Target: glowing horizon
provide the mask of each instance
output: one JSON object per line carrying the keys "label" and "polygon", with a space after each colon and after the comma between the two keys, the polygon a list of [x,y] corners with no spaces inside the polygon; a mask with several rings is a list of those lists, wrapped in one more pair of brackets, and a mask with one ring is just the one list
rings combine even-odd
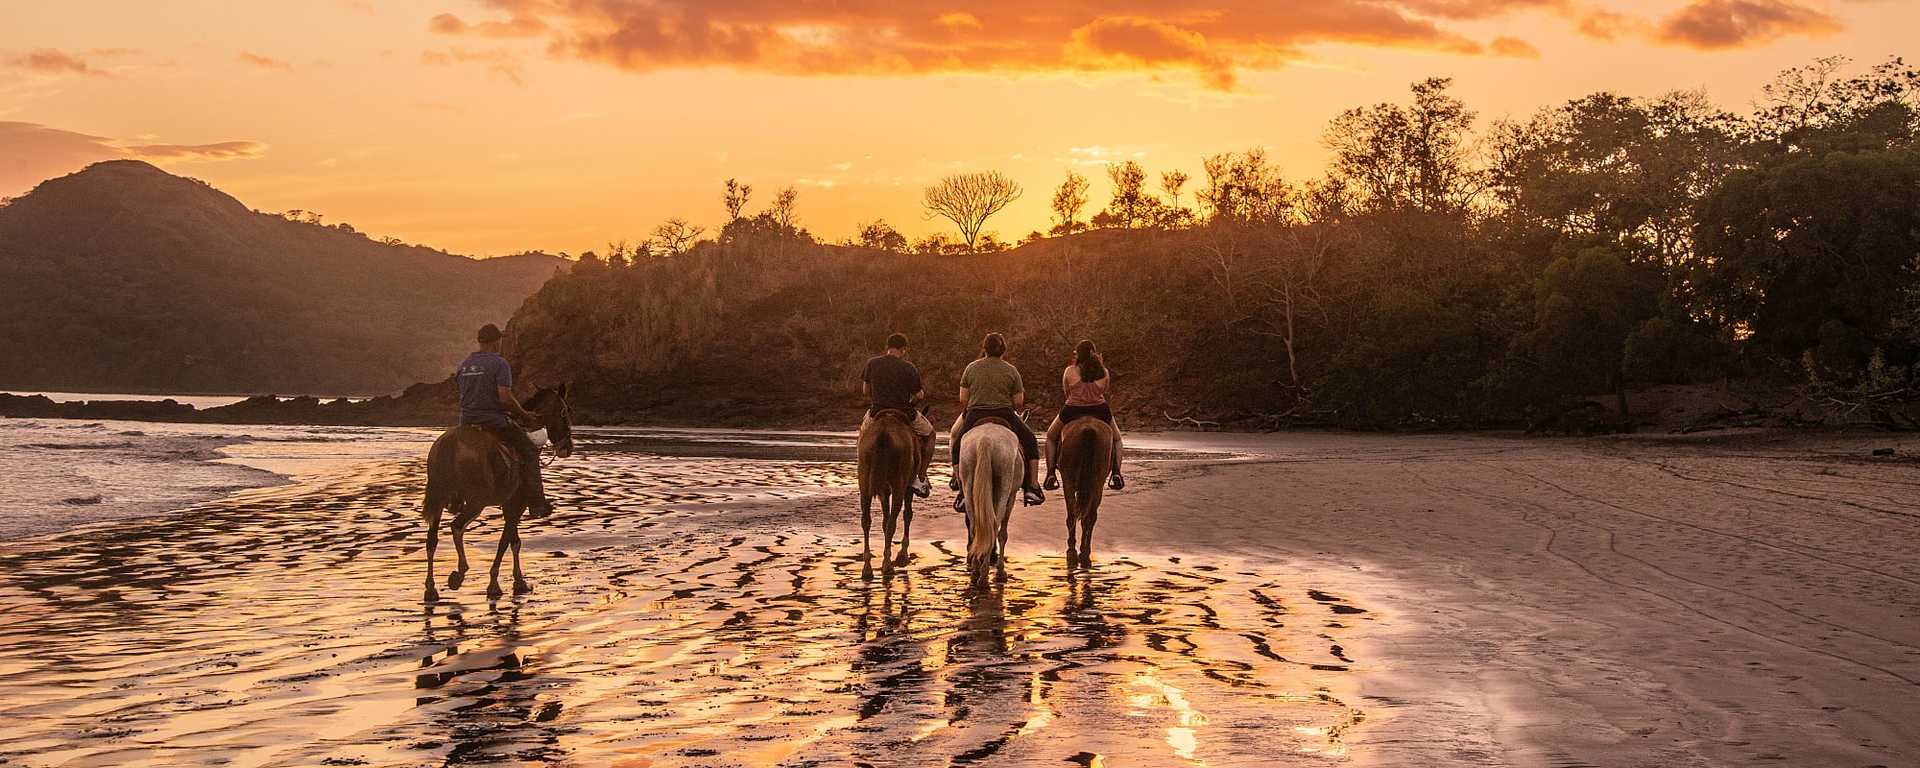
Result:
{"label": "glowing horizon", "polygon": [[370,233],[474,255],[599,250],[612,240],[639,240],[669,216],[715,227],[722,179],[735,176],[755,186],[755,211],[781,186],[797,186],[802,224],[826,241],[848,237],[859,223],[883,218],[913,238],[945,228],[919,212],[920,189],[947,172],[998,169],[1021,181],[1027,194],[987,226],[1006,241],[1047,226],[1046,196],[1070,167],[1093,180],[1093,210],[1106,201],[1105,162],[1128,159],[1197,176],[1203,155],[1266,146],[1293,180],[1317,175],[1325,153],[1318,140],[1328,120],[1347,107],[1404,99],[1407,83],[1429,76],[1454,77],[1456,93],[1486,120],[1522,116],[1601,89],[1646,96],[1694,88],[1738,112],[1777,71],[1838,53],[1866,66],[1906,52],[1900,32],[1920,24],[1920,8],[1866,0],[1332,0],[1276,12],[1253,0],[1094,3],[1077,0],[810,3],[581,0],[421,0],[379,4],[348,0],[288,7],[195,1],[159,5],[86,0],[14,14],[0,34],[0,197],[105,158],[138,157],[207,181],[261,210],[311,209]]}

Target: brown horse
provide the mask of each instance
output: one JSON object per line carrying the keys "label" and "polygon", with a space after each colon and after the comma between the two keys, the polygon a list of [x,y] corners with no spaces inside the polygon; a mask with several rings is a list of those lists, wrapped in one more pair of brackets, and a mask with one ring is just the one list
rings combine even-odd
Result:
{"label": "brown horse", "polygon": [[[858,440],[858,477],[863,537],[863,579],[872,579],[870,540],[872,501],[878,497],[883,515],[883,573],[890,574],[896,566],[904,567],[907,563],[913,500],[909,487],[919,468],[921,441],[911,429],[913,415],[897,410],[882,410],[869,419]],[[896,520],[903,522],[900,549],[897,561],[892,554],[893,534]]]}
{"label": "brown horse", "polygon": [[[1067,508],[1067,558],[1069,565],[1091,566],[1091,538],[1108,477],[1112,470],[1112,451],[1116,431],[1102,419],[1083,416],[1061,427],[1059,456],[1063,493]],[[1076,524],[1079,532],[1077,552],[1075,536]]]}
{"label": "brown horse", "polygon": [[[464,530],[488,506],[499,506],[505,514],[505,522],[491,570],[488,596],[495,599],[502,595],[498,577],[503,554],[511,546],[515,595],[532,591],[523,576],[520,560],[519,520],[531,501],[524,496],[512,450],[484,428],[465,426],[446,431],[432,444],[428,459],[428,479],[423,513],[428,527],[426,546],[427,568],[424,598],[428,603],[438,600],[433,569],[442,512],[452,511],[451,529],[458,557],[457,568],[447,577],[447,589],[458,589],[469,566],[464,549]],[[541,388],[523,404],[546,429],[558,457],[569,457],[573,446],[566,384],[553,389]]]}

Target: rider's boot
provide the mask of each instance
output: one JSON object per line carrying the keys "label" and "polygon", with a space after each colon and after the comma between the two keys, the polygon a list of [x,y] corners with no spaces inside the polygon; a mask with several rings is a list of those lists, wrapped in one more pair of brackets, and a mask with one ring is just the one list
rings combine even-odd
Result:
{"label": "rider's boot", "polygon": [[1059,488],[1059,481],[1056,472],[1049,471],[1043,484],[1043,489],[1051,491]]}
{"label": "rider's boot", "polygon": [[914,496],[924,499],[930,496],[931,488],[928,480],[924,477],[916,477],[910,481],[910,490]]}
{"label": "rider's boot", "polygon": [[1034,479],[1039,473],[1039,459],[1027,460],[1026,467],[1026,474],[1023,484],[1023,500],[1026,506],[1042,505],[1045,501],[1045,496],[1040,487],[1034,484]]}
{"label": "rider's boot", "polygon": [[1120,472],[1116,470],[1111,473],[1107,483],[1110,490],[1122,490],[1125,486],[1125,482]]}

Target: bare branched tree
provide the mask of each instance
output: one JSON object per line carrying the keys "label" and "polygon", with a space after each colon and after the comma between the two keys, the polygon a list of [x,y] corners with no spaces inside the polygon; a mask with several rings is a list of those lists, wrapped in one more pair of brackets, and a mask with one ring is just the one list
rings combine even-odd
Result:
{"label": "bare branched tree", "polygon": [[672,218],[655,228],[652,239],[655,250],[661,255],[668,257],[680,256],[690,251],[705,231],[704,227],[694,225],[682,218]]}
{"label": "bare branched tree", "polygon": [[1009,177],[997,171],[980,172],[951,175],[925,190],[923,203],[928,218],[941,217],[955,223],[970,253],[974,249],[986,220],[1021,196],[1022,187]]}
{"label": "bare branched tree", "polygon": [[778,192],[773,203],[769,208],[768,213],[773,221],[786,231],[796,229],[798,225],[796,209],[797,197],[797,190],[789,185]]}
{"label": "bare branched tree", "polygon": [[749,185],[742,184],[733,178],[728,178],[725,182],[725,191],[723,197],[723,204],[728,214],[727,223],[731,223],[741,218],[743,211],[751,196],[753,188]]}
{"label": "bare branched tree", "polygon": [[1084,227],[1079,220],[1081,214],[1088,202],[1088,192],[1090,187],[1087,178],[1069,168],[1066,178],[1054,192],[1051,203],[1055,223],[1053,231],[1059,234],[1069,234]]}

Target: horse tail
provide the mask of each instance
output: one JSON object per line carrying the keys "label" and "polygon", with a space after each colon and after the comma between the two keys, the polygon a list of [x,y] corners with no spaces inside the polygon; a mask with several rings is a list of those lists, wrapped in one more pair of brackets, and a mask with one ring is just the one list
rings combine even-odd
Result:
{"label": "horse tail", "polygon": [[968,436],[979,434],[979,438],[962,444],[962,461],[968,472],[968,485],[966,490],[967,521],[969,533],[968,562],[969,572],[975,580],[984,579],[987,569],[992,566],[998,535],[998,509],[1000,501],[996,486],[996,469],[991,444],[986,435],[996,427],[987,427],[968,432]]}
{"label": "horse tail", "polygon": [[1075,497],[1097,503],[1111,467],[1112,434],[1103,422],[1087,420],[1068,432],[1068,439],[1062,447],[1062,463],[1067,464],[1072,486],[1076,488]]}

